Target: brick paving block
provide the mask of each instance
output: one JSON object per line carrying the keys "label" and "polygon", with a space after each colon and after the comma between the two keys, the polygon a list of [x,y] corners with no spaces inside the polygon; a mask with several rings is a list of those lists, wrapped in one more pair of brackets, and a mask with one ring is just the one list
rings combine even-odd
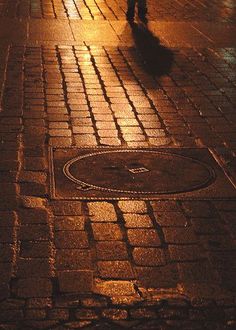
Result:
{"label": "brick paving block", "polygon": [[127,213],[138,213],[142,214],[143,213],[147,213],[147,207],[145,202],[143,201],[120,201],[119,200],[118,205],[122,212]]}
{"label": "brick paving block", "polygon": [[1,244],[0,242],[0,263],[9,262],[11,262],[12,261],[15,254],[14,244]]}
{"label": "brick paving block", "polygon": [[175,288],[178,282],[178,274],[177,269],[175,265],[166,265],[168,266],[152,267],[137,267],[136,266],[135,271],[137,275],[137,278],[141,285],[146,287],[147,288]]}
{"label": "brick paving block", "polygon": [[220,279],[219,274],[214,270],[209,262],[205,260],[201,260],[201,261],[190,262],[178,264],[179,275],[180,277],[180,281],[185,282],[194,283],[198,282],[211,283],[219,283]]}
{"label": "brick paving block", "polygon": [[160,226],[165,227],[186,227],[188,224],[188,220],[184,214],[180,212],[154,212],[154,215],[157,222]]}
{"label": "brick paving block", "polygon": [[137,294],[135,290],[134,285],[131,281],[125,281],[121,280],[119,281],[115,280],[111,281],[107,280],[109,281],[100,281],[95,283],[94,292],[98,294],[110,296],[114,297],[115,296],[134,296]]}
{"label": "brick paving block", "polygon": [[159,314],[158,316],[159,311],[157,312],[154,310],[146,308],[138,308],[136,309],[130,310],[130,312],[131,318],[136,319],[154,319],[158,318]]}
{"label": "brick paving block", "polygon": [[166,264],[164,252],[162,249],[158,248],[150,248],[144,247],[146,248],[134,248],[133,252],[132,253],[134,260],[134,261],[136,265],[145,266],[160,266]]}
{"label": "brick paving block", "polygon": [[29,182],[41,184],[45,184],[46,182],[47,177],[46,173],[45,173],[41,171],[21,171],[20,175],[19,176],[19,182]]}
{"label": "brick paving block", "polygon": [[38,309],[51,308],[52,306],[52,299],[50,298],[28,298],[26,304],[26,308],[31,309]]}
{"label": "brick paving block", "polygon": [[21,196],[20,201],[20,205],[25,208],[29,209],[40,208],[45,208],[45,199],[39,197],[29,196]]}
{"label": "brick paving block", "polygon": [[66,309],[62,309],[56,308],[58,309],[50,309],[48,313],[48,319],[51,320],[68,320],[69,318],[69,311]]}
{"label": "brick paving block", "polygon": [[104,297],[95,296],[90,298],[91,297],[84,298],[81,300],[82,306],[90,308],[95,307],[107,307],[108,303],[108,299],[107,299]]}
{"label": "brick paving block", "polygon": [[37,329],[45,329],[55,328],[56,325],[58,325],[58,321],[52,320],[26,320],[28,321],[24,321],[24,325],[27,330],[27,327],[32,329],[36,328]]}
{"label": "brick paving block", "polygon": [[206,256],[206,255],[202,249],[197,245],[169,245],[168,248],[170,255],[170,260],[175,261],[182,262],[189,261],[193,261],[200,260],[207,257]]}
{"label": "brick paving block", "polygon": [[49,145],[55,147],[70,147],[72,145],[72,141],[71,137],[50,137],[49,141]]}
{"label": "brick paving block", "polygon": [[121,145],[121,141],[117,138],[100,138],[100,143],[101,145],[114,146],[119,146]]}
{"label": "brick paving block", "polygon": [[1,311],[0,309],[0,318],[1,322],[12,322],[16,321],[18,322],[22,320],[23,318],[23,311],[21,310],[7,310]]}
{"label": "brick paving block", "polygon": [[56,251],[56,266],[57,270],[81,270],[85,269],[87,270],[92,269],[92,263],[91,252],[88,250],[82,249],[84,250],[76,249],[60,249]]}
{"label": "brick paving block", "polygon": [[93,287],[93,273],[92,271],[84,270],[76,270],[72,271],[62,271],[58,272],[58,278],[60,291],[66,293],[88,293],[92,291]]}
{"label": "brick paving block", "polygon": [[32,277],[50,277],[52,274],[51,266],[52,267],[48,258],[26,258],[28,259],[23,258],[19,258],[18,263],[17,275],[22,278]]}
{"label": "brick paving block", "polygon": [[92,223],[92,227],[94,238],[97,241],[101,241],[99,240],[106,241],[113,241],[122,240],[123,238],[123,236],[120,228],[117,224],[109,223]]}
{"label": "brick paving block", "polygon": [[151,204],[152,207],[155,212],[159,212],[163,213],[168,212],[180,212],[182,211],[180,206],[174,201],[152,201]]}
{"label": "brick paving block", "polygon": [[28,320],[42,320],[46,318],[46,310],[42,309],[26,309],[25,315],[25,319]]}
{"label": "brick paving block", "polygon": [[195,244],[199,241],[194,233],[192,228],[188,227],[185,228],[181,227],[165,227],[167,228],[163,228],[163,230],[165,238],[166,243],[171,244]]}
{"label": "brick paving block", "polygon": [[183,201],[182,204],[184,211],[187,216],[194,217],[200,217],[200,218],[204,217],[209,218],[214,217],[215,213],[214,207],[213,206],[210,202],[206,201]]}
{"label": "brick paving block", "polygon": [[95,310],[89,309],[80,309],[76,311],[75,314],[76,319],[87,320],[97,320],[99,317]]}
{"label": "brick paving block", "polygon": [[16,184],[8,183],[2,183],[1,185],[0,198],[3,198],[5,194],[6,195],[12,195],[16,194],[16,190],[17,188]]}
{"label": "brick paving block", "polygon": [[[43,147],[41,146],[35,145],[37,146],[26,147],[24,151],[24,156],[27,157],[33,158],[36,157],[41,157],[41,158],[45,156],[45,151]],[[35,171],[36,173],[39,171]]]}
{"label": "brick paving block", "polygon": [[39,196],[43,197],[47,196],[48,190],[45,184],[35,183],[31,183],[26,182],[28,183],[21,183],[19,184],[20,190],[20,194],[25,195],[35,196]]}
{"label": "brick paving block", "polygon": [[68,249],[84,248],[88,248],[89,245],[88,240],[87,233],[84,231],[69,231],[65,230],[67,231],[56,231],[55,234],[55,244],[58,249],[65,249],[70,248]]}
{"label": "brick paving block", "polygon": [[0,211],[0,226],[2,227],[7,226],[5,227],[9,227],[17,225],[17,213],[13,211],[5,210],[7,211]]}
{"label": "brick paving block", "polygon": [[119,308],[114,309],[110,308],[108,309],[104,309],[102,312],[102,317],[107,319],[114,320],[123,320],[128,318],[128,313],[127,311],[123,309],[117,309]]}
{"label": "brick paving block", "polygon": [[0,170],[3,171],[18,171],[20,166],[20,162],[16,160],[1,160],[0,163]]}
{"label": "brick paving block", "polygon": [[10,288],[8,282],[9,282],[9,278],[7,281],[7,283],[3,282],[5,280],[3,279],[2,278],[2,283],[0,283],[0,299],[2,300],[7,299],[10,295]]}
{"label": "brick paving block", "polygon": [[126,260],[128,259],[128,255],[127,248],[125,242],[117,241],[101,241],[96,243],[96,252],[98,260]]}
{"label": "brick paving block", "polygon": [[49,228],[47,225],[40,224],[38,225],[23,225],[20,227],[19,234],[19,239],[22,241],[30,241],[37,240],[39,241],[48,240],[50,239],[50,235]]}
{"label": "brick paving block", "polygon": [[89,213],[91,217],[91,221],[96,222],[116,222],[117,220],[117,216],[114,207],[111,203],[103,202],[96,202],[92,203],[88,203],[87,206],[88,204]]}
{"label": "brick paving block", "polygon": [[129,243],[133,246],[149,246],[149,247],[153,246],[154,247],[162,245],[159,237],[157,233],[154,229],[128,229],[127,232]]}
{"label": "brick paving block", "polygon": [[80,231],[85,229],[85,218],[82,216],[58,216],[54,218],[54,225],[55,230],[62,231],[60,230],[64,231],[66,230],[71,231],[75,230],[76,231]]}
{"label": "brick paving block", "polygon": [[71,201],[61,201],[59,202],[54,202],[51,204],[53,213],[56,215],[64,215],[68,216],[75,215],[82,215],[82,203],[75,201],[77,202]]}
{"label": "brick paving block", "polygon": [[219,219],[215,218],[193,218],[189,220],[191,220],[193,227],[195,233],[199,235],[207,235],[220,234],[224,234],[226,233],[225,229],[221,223],[220,223]]}
{"label": "brick paving block", "polygon": [[5,243],[14,244],[15,238],[15,231],[14,227],[8,227],[4,226],[6,227],[0,227],[0,243]]}
{"label": "brick paving block", "polygon": [[125,226],[125,227],[130,228],[153,228],[153,224],[151,219],[149,215],[147,214],[124,214]]}
{"label": "brick paving block", "polygon": [[52,285],[50,280],[46,278],[40,278],[34,277],[36,278],[29,278],[31,277],[23,279],[18,279],[17,283],[15,283],[15,285],[14,289],[17,293],[18,296],[22,298],[45,297],[50,297],[52,294]]}
{"label": "brick paving block", "polygon": [[47,224],[49,219],[49,217],[48,213],[46,209],[41,209],[38,208],[34,209],[21,209],[18,211],[19,219],[22,225],[23,224]]}
{"label": "brick paving block", "polygon": [[134,274],[131,266],[129,262],[127,261],[100,261],[96,264],[98,265],[99,275],[103,278],[126,279],[130,279],[134,278]]}
{"label": "brick paving block", "polygon": [[25,157],[24,165],[24,169],[27,170],[39,171],[43,171],[47,169],[45,159],[41,157]]}

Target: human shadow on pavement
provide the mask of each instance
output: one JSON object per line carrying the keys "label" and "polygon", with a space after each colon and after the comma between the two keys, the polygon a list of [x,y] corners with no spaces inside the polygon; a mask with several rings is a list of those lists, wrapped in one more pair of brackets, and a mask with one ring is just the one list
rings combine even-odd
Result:
{"label": "human shadow on pavement", "polygon": [[144,66],[144,70],[148,73],[153,76],[160,77],[169,73],[170,73],[172,66],[174,58],[174,54],[171,50],[164,46],[160,44],[159,38],[154,35],[148,28],[146,24],[138,24],[135,22],[129,22],[132,32],[133,39],[136,47],[142,58]]}

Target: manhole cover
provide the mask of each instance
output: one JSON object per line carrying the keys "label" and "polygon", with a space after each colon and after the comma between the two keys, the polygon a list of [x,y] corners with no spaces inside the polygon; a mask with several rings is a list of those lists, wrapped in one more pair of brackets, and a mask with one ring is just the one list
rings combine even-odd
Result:
{"label": "manhole cover", "polygon": [[[214,186],[215,192],[215,182],[218,177],[217,173],[220,169],[210,156],[208,150],[198,149],[177,149],[109,149],[95,148],[93,149],[57,149],[53,151],[52,182],[52,198],[73,198],[77,199],[96,198],[136,198],[138,197],[150,199],[154,197],[167,196],[182,196],[188,194],[195,194],[200,191],[204,191],[203,198],[207,191],[211,191],[210,186]],[[233,187],[230,184],[224,177],[232,192]]]}
{"label": "manhole cover", "polygon": [[78,184],[77,190],[87,190],[94,189],[112,192],[117,192],[137,194],[166,194],[190,191],[206,186],[214,180],[214,171],[206,165],[196,160],[178,155],[151,150],[111,150],[107,151],[99,151],[76,157],[66,163],[64,167],[64,173],[70,180]]}

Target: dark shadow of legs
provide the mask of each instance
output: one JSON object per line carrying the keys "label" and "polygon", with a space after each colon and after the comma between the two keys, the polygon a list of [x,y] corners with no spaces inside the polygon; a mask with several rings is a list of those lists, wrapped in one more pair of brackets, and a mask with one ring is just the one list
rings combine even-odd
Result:
{"label": "dark shadow of legs", "polygon": [[153,76],[160,77],[169,73],[170,73],[174,57],[174,55],[172,51],[166,47],[161,45],[159,40],[152,32],[148,30],[147,26],[143,24],[138,24],[134,22],[129,22],[131,27],[134,41],[137,49],[142,57],[144,66],[144,70],[148,73]]}

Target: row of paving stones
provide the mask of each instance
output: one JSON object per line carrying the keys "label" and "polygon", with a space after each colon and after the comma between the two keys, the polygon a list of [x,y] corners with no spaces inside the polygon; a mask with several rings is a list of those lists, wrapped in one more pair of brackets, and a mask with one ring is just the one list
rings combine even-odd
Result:
{"label": "row of paving stones", "polygon": [[[90,1],[86,0],[80,1],[57,0],[49,1],[43,1],[37,0],[33,1],[29,0],[25,1],[22,0],[17,2],[5,0],[0,0],[0,15],[8,17],[39,18],[56,18],[63,19],[67,18],[74,19],[114,20],[120,19],[124,19],[127,5],[125,0],[118,1],[116,0]],[[210,5],[206,0],[200,2],[196,1],[191,2],[183,1],[171,1],[164,0],[158,1],[158,4],[152,1],[147,0],[148,14],[148,19],[153,20],[177,21],[182,20],[186,21],[190,20],[194,21],[198,20],[227,22],[230,23],[235,22],[235,4],[229,1],[224,3],[217,1],[212,1]]]}
{"label": "row of paving stones", "polygon": [[[168,50],[161,46],[156,50],[157,60],[162,61],[167,51],[170,56],[167,65],[167,72],[158,73],[154,76],[150,76],[149,72],[152,68],[152,60],[147,53],[139,52],[132,48],[125,48],[76,46],[48,48],[34,47],[11,47],[9,51],[9,60],[2,103],[8,113],[20,111],[16,104],[23,96],[25,119],[24,118],[25,143],[34,133],[34,138],[43,143],[46,134],[49,144],[53,146],[125,146],[134,147],[163,146],[169,145],[190,147],[203,146],[211,147],[219,159],[223,160],[231,172],[235,176],[235,115],[234,111],[236,100],[234,91],[235,85],[235,49]],[[171,65],[172,71],[168,72]],[[145,65],[147,59],[149,65]]]}
{"label": "row of paving stones", "polygon": [[[133,325],[130,321],[134,319],[159,319],[153,325],[167,328],[199,329],[204,324],[205,329],[220,328],[233,328],[235,324],[235,300],[224,287],[235,292],[235,250],[232,220],[236,211],[234,202],[215,202],[215,207],[209,202],[171,202],[167,201],[146,203],[141,201],[121,201],[117,203],[99,202],[88,203],[84,211],[80,202],[52,202],[51,209],[43,208],[42,198],[20,197],[20,205],[15,208],[15,212],[1,211],[1,273],[5,282],[1,289],[1,322],[13,323],[12,329],[25,326],[36,328],[49,328],[61,322],[72,321],[64,328],[75,328],[86,326],[97,319],[130,320],[119,325],[125,327]],[[195,299],[190,303],[187,298],[188,292],[192,295],[208,297],[210,290],[216,290],[214,295],[217,299]],[[135,271],[137,278],[131,277],[132,267]],[[152,207],[153,212],[147,212],[147,207]],[[160,291],[165,287],[173,290]],[[1,209],[7,208],[1,202]],[[164,301],[165,294],[170,300]],[[158,289],[146,289],[154,286]],[[144,330],[148,324],[142,324]]]}
{"label": "row of paving stones", "polygon": [[[233,262],[235,233],[234,219],[235,202],[216,202],[214,206],[211,202],[123,202],[105,203],[51,202],[48,208],[46,201],[48,196],[48,167],[45,144],[47,137],[52,138],[48,123],[55,125],[65,122],[72,126],[71,105],[68,101],[67,80],[76,88],[78,80],[84,86],[86,81],[77,64],[76,77],[72,77],[64,75],[62,58],[71,63],[71,55],[76,53],[77,49],[65,49],[65,53],[59,49],[49,49],[43,54],[41,48],[25,49],[25,47],[12,47],[9,52],[8,69],[4,76],[3,109],[1,116],[1,182],[3,188],[1,192],[1,272],[3,279],[1,286],[2,311],[1,320],[9,325],[2,325],[3,329],[20,328],[51,328],[66,321],[67,325],[58,328],[98,327],[103,328],[115,327],[115,323],[98,323],[96,319],[119,320],[117,327],[168,328],[230,328],[235,327],[235,302],[233,298],[216,302],[208,301],[201,304],[210,308],[207,313],[196,308],[196,321],[190,311],[197,307],[188,303],[188,307],[183,310],[179,305],[185,304],[185,298],[180,301],[174,309],[162,301],[160,310],[157,301],[159,291],[146,290],[145,287],[153,286],[175,290],[180,282],[179,291],[192,292],[192,283],[197,282],[202,295],[207,295],[208,290],[215,290],[220,286],[224,287],[218,297],[230,297],[228,290],[235,291],[235,266]],[[78,299],[74,301],[70,296],[62,298],[64,295],[89,293],[93,290],[97,295],[111,296],[113,300],[101,298],[89,300]],[[45,100],[45,90],[50,83],[55,87],[59,86],[63,100]],[[49,61],[56,62],[59,71],[49,79],[48,72],[43,66],[46,62],[46,53],[49,53]],[[53,140],[56,146],[72,144],[61,139],[60,135],[56,135],[58,140]],[[132,50],[126,49],[126,60],[130,56],[129,63],[134,67]],[[83,57],[92,57],[87,48],[81,47]],[[81,93],[82,97],[73,98],[74,101],[88,99],[89,93]],[[99,78],[94,84],[101,90],[106,89]],[[137,299],[145,302],[132,309],[133,303]],[[94,47],[94,51],[104,54],[104,49]],[[92,115],[91,101],[85,103]],[[151,306],[144,308],[150,294]],[[157,319],[152,325],[147,323],[148,318]],[[76,105],[77,109],[83,110],[83,102]],[[95,79],[93,75],[88,78],[88,85]],[[101,107],[102,101],[96,101],[96,107]],[[150,80],[145,81],[143,76],[142,83],[150,84]],[[131,75],[128,81],[132,82],[135,75]],[[218,312],[224,305],[224,314]],[[51,108],[54,108],[53,114],[48,113]],[[145,85],[145,90],[149,90],[150,86]],[[81,143],[77,146],[83,146],[88,142]],[[160,283],[155,283],[157,275]],[[62,113],[58,116],[57,107]],[[215,322],[216,314],[220,317]],[[62,81],[57,85],[60,76]],[[85,123],[80,118],[79,123]]]}

